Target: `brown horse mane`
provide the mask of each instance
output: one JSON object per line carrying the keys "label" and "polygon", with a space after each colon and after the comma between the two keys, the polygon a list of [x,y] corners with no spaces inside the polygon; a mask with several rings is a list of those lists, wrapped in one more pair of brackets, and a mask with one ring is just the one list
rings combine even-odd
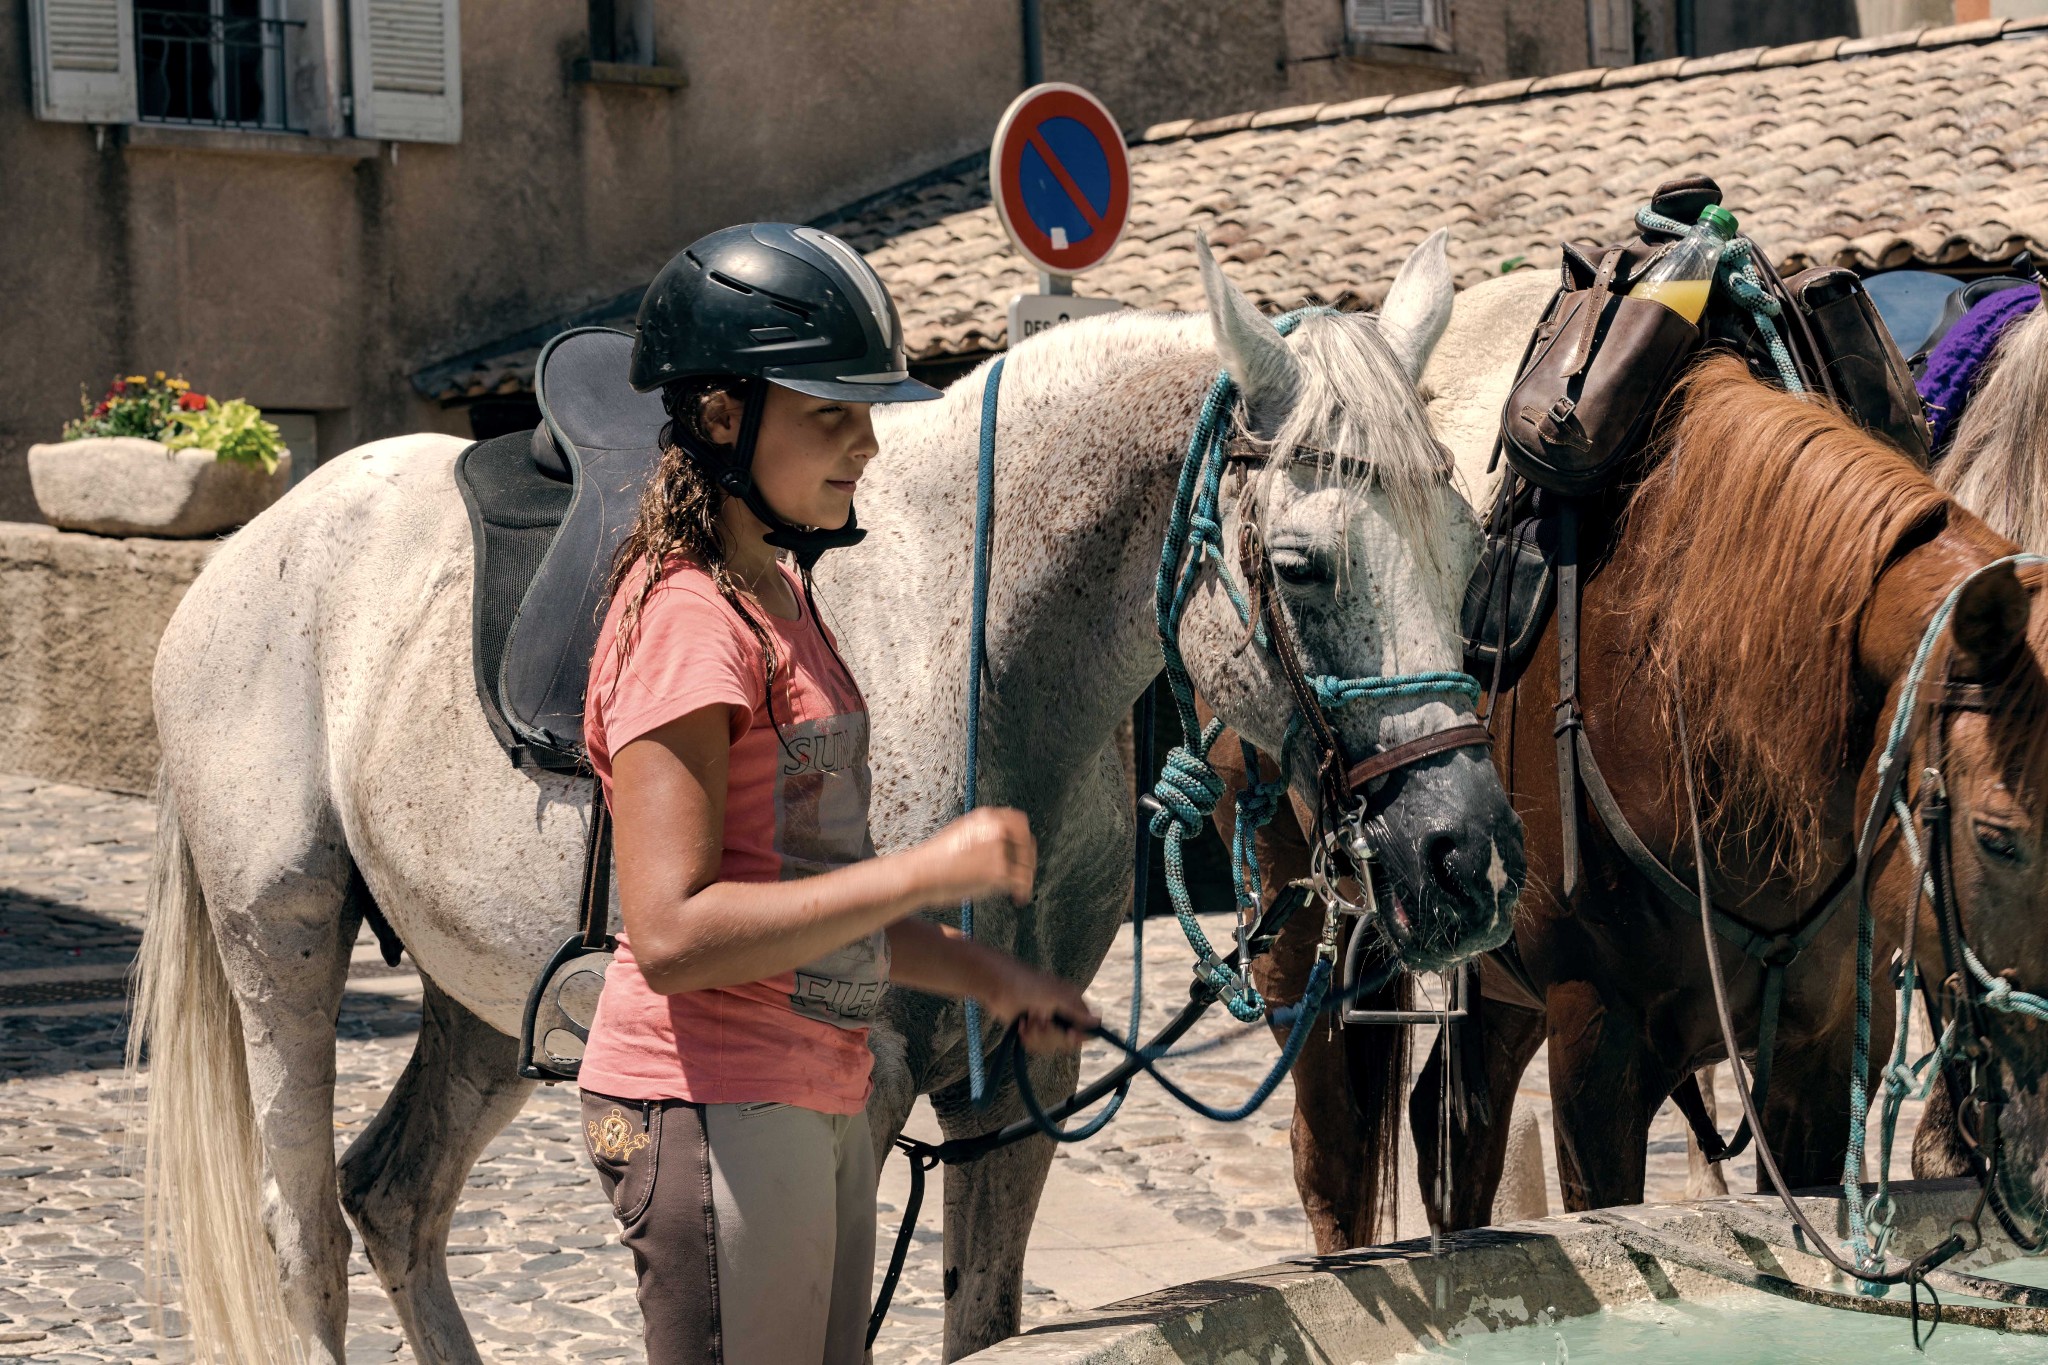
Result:
{"label": "brown horse mane", "polygon": [[1755,379],[1738,359],[1716,355],[1697,364],[1675,393],[1656,451],[1659,462],[1633,499],[1614,565],[1636,587],[1635,620],[1668,732],[1677,734],[1674,703],[1681,703],[1710,821],[1719,837],[1741,839],[1794,881],[1810,881],[1819,871],[1827,803],[1849,754],[1859,622],[1884,570],[1910,536],[1963,514],[1924,472],[1826,403],[1787,394]]}

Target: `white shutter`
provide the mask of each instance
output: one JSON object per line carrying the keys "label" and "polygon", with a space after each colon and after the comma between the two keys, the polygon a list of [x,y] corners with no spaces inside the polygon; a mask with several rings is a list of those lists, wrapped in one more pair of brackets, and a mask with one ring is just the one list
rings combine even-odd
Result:
{"label": "white shutter", "polygon": [[361,137],[403,141],[458,142],[461,136],[461,105],[459,0],[349,0],[354,132]]}
{"label": "white shutter", "polygon": [[135,120],[137,105],[133,7],[129,0],[29,0],[35,114],[39,119],[99,123],[127,123]]}
{"label": "white shutter", "polygon": [[1448,50],[1451,45],[1446,0],[1346,0],[1347,35],[1353,42],[1432,47]]}

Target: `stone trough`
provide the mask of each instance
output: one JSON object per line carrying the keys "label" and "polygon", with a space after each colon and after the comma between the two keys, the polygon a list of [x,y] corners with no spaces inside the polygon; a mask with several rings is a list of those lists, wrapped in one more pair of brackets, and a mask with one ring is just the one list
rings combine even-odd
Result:
{"label": "stone trough", "polygon": [[[1306,1256],[1257,1270],[1184,1284],[1044,1324],[969,1359],[979,1365],[1280,1365],[1297,1362],[1375,1365],[1448,1340],[1566,1319],[1653,1300],[1706,1302],[1767,1297],[1702,1269],[1708,1263],[1827,1290],[1853,1292],[1818,1258],[1805,1254],[1776,1198],[1753,1195],[1562,1216],[1494,1227],[1445,1238],[1434,1255],[1427,1238],[1331,1256]],[[1914,1253],[1940,1241],[1953,1221],[1968,1216],[1977,1201],[1976,1185],[1962,1180],[1895,1183],[1900,1210],[1893,1247]],[[2019,1255],[1986,1215],[1986,1245],[1950,1263],[1949,1270],[1976,1270]],[[1840,1200],[1818,1195],[1801,1201],[1816,1227],[1839,1230]],[[1972,1310],[1950,1307],[1947,1322],[1965,1321]],[[2048,1309],[2011,1310],[2040,1320]],[[1902,1341],[1909,1325],[1893,1320]]]}

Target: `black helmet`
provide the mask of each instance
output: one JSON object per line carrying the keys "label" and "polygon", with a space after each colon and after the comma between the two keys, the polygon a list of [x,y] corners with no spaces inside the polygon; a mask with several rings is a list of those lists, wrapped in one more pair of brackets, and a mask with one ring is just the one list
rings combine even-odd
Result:
{"label": "black helmet", "polygon": [[[651,284],[640,305],[629,377],[634,388],[643,392],[695,376],[741,376],[762,380],[814,397],[860,403],[919,401],[941,397],[939,391],[907,375],[901,323],[888,291],[865,260],[841,240],[816,228],[763,223],[731,227],[701,238],[672,259]],[[832,530],[792,526],[770,507],[752,480],[752,462],[766,388],[757,382],[748,398],[735,447],[712,447],[694,438],[687,422],[673,423],[673,439],[730,495],[741,498],[770,528],[768,543],[793,551],[807,570],[825,549],[857,543],[865,534],[851,513],[845,526]]]}
{"label": "black helmet", "polygon": [[701,238],[671,260],[653,282],[640,305],[630,379],[641,392],[695,375],[740,375],[761,378],[808,395],[851,402],[919,401],[939,397],[939,392],[907,375],[901,323],[887,289],[865,260],[837,237],[816,228],[762,222],[729,228]]}

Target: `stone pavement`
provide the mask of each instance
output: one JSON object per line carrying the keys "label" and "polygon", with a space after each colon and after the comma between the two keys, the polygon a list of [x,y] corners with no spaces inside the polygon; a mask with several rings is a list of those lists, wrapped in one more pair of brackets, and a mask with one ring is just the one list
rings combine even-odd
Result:
{"label": "stone pavement", "polygon": [[[0,1358],[69,1363],[184,1359],[173,1310],[160,1333],[138,1262],[139,1201],[124,1129],[134,1105],[120,1070],[125,1029],[120,978],[137,942],[154,815],[147,801],[0,775]],[[1142,1081],[1116,1122],[1095,1140],[1059,1151],[1029,1249],[1026,1324],[1178,1282],[1259,1265],[1311,1249],[1293,1191],[1286,1127],[1292,1092],[1285,1084],[1251,1121],[1225,1126],[1194,1118]],[[476,1167],[455,1222],[449,1270],[485,1358],[506,1363],[640,1358],[631,1266],[584,1157],[572,1088],[542,1088]],[[340,1019],[337,1150],[369,1120],[402,1066],[417,1027],[417,978],[385,968],[364,943]],[[935,1172],[894,1312],[875,1352],[878,1363],[937,1361],[942,1310],[939,1178]],[[1229,1039],[1174,1068],[1198,1096],[1234,1103],[1251,1089],[1275,1051],[1265,1030],[1228,1027],[1218,1017],[1197,1035]],[[372,1365],[413,1359],[358,1246],[352,1265],[349,1361]],[[1186,950],[1171,920],[1147,923],[1151,1022],[1163,1022],[1177,1002]],[[1651,1199],[1681,1197],[1686,1173],[1682,1134],[1668,1106],[1652,1139]],[[1090,992],[1105,1019],[1123,1018],[1131,970],[1126,936]],[[878,1200],[878,1261],[886,1258],[907,1186],[903,1161],[886,1165]],[[1541,1059],[1524,1082],[1523,1098],[1547,1119]],[[1107,1049],[1090,1048],[1084,1076],[1108,1066]],[[911,1131],[936,1136],[929,1111],[921,1105]],[[1402,1233],[1422,1231],[1411,1197]]]}

